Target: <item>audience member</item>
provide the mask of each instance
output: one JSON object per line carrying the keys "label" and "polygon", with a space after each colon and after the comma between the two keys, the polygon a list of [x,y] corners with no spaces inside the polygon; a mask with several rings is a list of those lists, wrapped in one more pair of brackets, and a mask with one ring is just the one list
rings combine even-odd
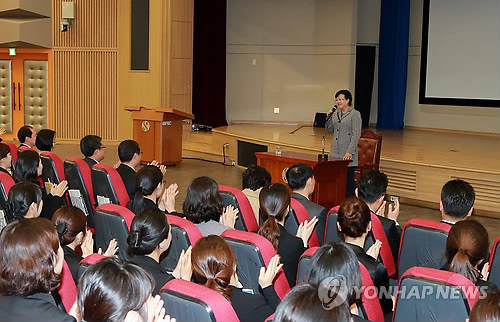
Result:
{"label": "audience member", "polygon": [[12,157],[11,155],[9,146],[3,143],[0,143],[0,171],[6,173],[10,176],[12,176]]}
{"label": "audience member", "polygon": [[130,199],[133,199],[135,194],[136,188],[136,168],[140,163],[142,154],[139,145],[136,141],[132,140],[124,140],[119,144],[118,149],[118,153],[120,164],[116,170],[120,175],[126,188],[129,195]]}
{"label": "audience member", "polygon": [[200,239],[195,245],[192,250],[191,258],[193,273],[193,282],[201,284],[216,291],[225,297],[232,305],[240,321],[263,321],[274,312],[280,300],[275,291],[272,283],[281,266],[277,255],[272,258],[268,265],[267,269],[261,268],[259,276],[259,285],[261,286],[263,295],[257,294],[250,294],[243,292],[239,286],[238,278],[236,272],[237,262],[236,257],[231,247],[220,236],[213,235]]}
{"label": "audience member", "polygon": [[315,230],[320,244],[323,244],[325,236],[325,230],[327,214],[327,209],[320,205],[309,200],[309,196],[314,192],[315,186],[315,180],[312,167],[308,165],[300,163],[295,164],[287,170],[286,175],[287,182],[292,190],[292,198],[300,202],[305,208],[309,214],[310,218],[315,217],[319,218]]}
{"label": "audience member", "polygon": [[[341,232],[343,233],[345,241],[354,252],[360,261],[368,270],[375,286],[380,292],[380,288],[389,289],[389,280],[386,268],[384,265],[376,260],[380,252],[381,242],[377,240],[366,252],[363,248],[367,236],[371,229],[371,217],[369,208],[364,202],[356,198],[349,198],[341,204],[338,214],[338,225]],[[393,304],[391,298],[385,297],[386,292],[381,292],[379,298],[383,312],[388,313],[392,311]]]}
{"label": "audience member", "polygon": [[248,199],[251,205],[253,211],[256,218],[257,223],[259,223],[259,194],[262,188],[263,187],[271,183],[271,176],[268,171],[264,168],[256,165],[252,165],[243,172],[242,177],[242,191]]}
{"label": "audience member", "polygon": [[445,255],[447,260],[443,269],[463,275],[479,287],[483,287],[489,290],[496,290],[496,286],[492,283],[487,282],[489,271],[489,266],[488,262],[489,256],[489,240],[487,230],[478,221],[472,220],[464,220],[454,224],[448,234]]}
{"label": "audience member", "polygon": [[475,198],[475,192],[472,186],[465,181],[458,179],[448,181],[443,187],[441,191],[440,210],[442,218],[441,222],[452,225],[459,221],[463,220],[472,215]]}
{"label": "audience member", "polygon": [[31,182],[20,182],[11,187],[8,196],[8,205],[6,214],[8,222],[24,218],[35,218],[40,216],[43,207],[42,192],[39,186]]}
{"label": "audience member", "polygon": [[0,233],[0,289],[0,321],[18,322],[35,321],[45,322],[62,321],[75,321],[75,319],[58,308],[58,304],[52,294],[57,294],[57,289],[60,284],[64,258],[63,250],[60,246],[56,231],[52,223],[43,218],[34,218],[15,221],[7,225]]}
{"label": "audience member", "polygon": [[190,263],[191,257],[191,247],[185,253],[183,249],[178,264],[171,275],[163,269],[160,264],[160,256],[169,249],[172,239],[171,228],[164,213],[157,209],[150,208],[135,216],[132,222],[127,240],[129,248],[129,253],[132,255],[131,262],[139,266],[148,272],[156,282],[153,294],[158,294],[164,285],[173,278],[182,278],[190,281],[192,272]]}
{"label": "audience member", "polygon": [[[19,151],[16,165],[13,176],[16,182],[31,182],[40,186],[41,182],[40,176],[41,176],[43,167],[39,157],[38,153],[32,150],[27,150],[25,151]],[[67,181],[63,180],[60,184],[52,184],[49,192],[47,193],[46,189],[41,188],[42,194],[43,206],[41,216],[50,219],[55,210],[64,205],[65,205],[65,201],[63,197],[67,189]]]}
{"label": "audience member", "polygon": [[23,125],[18,131],[17,136],[20,142],[19,149],[24,150],[32,150],[32,149],[36,144],[36,139],[37,135],[34,129],[31,125]]}
{"label": "audience member", "polygon": [[[318,288],[309,284],[302,284],[296,286],[290,291],[279,305],[276,310],[273,322],[298,322],[309,321],[311,322],[322,321],[352,322],[347,302],[344,302],[329,309],[325,308],[324,304],[318,295]],[[329,292],[328,295],[332,298],[339,296],[338,292],[334,290]]]}
{"label": "audience member", "polygon": [[[388,182],[387,176],[377,170],[373,170],[361,176],[358,182],[358,187],[355,191],[355,194],[360,200],[365,202],[369,208],[371,213],[377,215],[382,225],[390,247],[394,259],[396,260],[399,255],[399,249],[402,230],[397,220],[399,216],[399,200],[394,201],[394,205],[390,204],[387,214],[387,219],[385,216],[386,202],[385,200]],[[373,242],[373,238],[372,238],[372,243],[365,244],[365,248],[371,246]],[[372,237],[370,232],[370,237]]]}
{"label": "audience member", "polygon": [[178,187],[176,183],[172,184],[166,189],[164,189],[163,174],[158,167],[151,165],[147,165],[139,170],[136,177],[136,191],[134,196],[126,206],[136,215],[141,213],[147,209],[157,209],[170,214],[175,214],[175,198],[178,193]]}
{"label": "audience member", "polygon": [[478,300],[472,309],[468,321],[471,322],[500,322],[500,292],[498,291],[488,293],[486,297]]}
{"label": "audience member", "polygon": [[151,322],[172,322],[176,320],[164,315],[163,302],[158,295],[154,297],[151,296],[155,283],[151,276],[140,267],[117,258],[108,258],[90,266],[82,276],[78,288],[77,301],[82,320],[89,322],[115,322],[119,321],[130,322],[144,321]]}
{"label": "audience member", "polygon": [[308,241],[318,220],[315,216],[310,222],[301,223],[295,236],[286,231],[284,227],[285,219],[289,212],[290,197],[290,193],[288,189],[285,185],[278,183],[274,183],[262,188],[259,198],[260,208],[260,215],[264,222],[259,229],[258,233],[270,241],[280,256],[284,266],[283,268],[288,282],[291,287],[295,286],[298,262],[301,255],[307,247]]}
{"label": "audience member", "polygon": [[198,227],[203,236],[207,236],[212,234],[216,235],[220,235],[226,230],[233,229],[239,211],[230,205],[224,208],[223,202],[219,192],[217,183],[211,178],[204,176],[195,178],[189,186],[187,192],[186,198],[183,205],[184,216]]}
{"label": "audience member", "polygon": [[84,156],[84,161],[91,167],[101,162],[104,158],[105,146],[102,145],[101,141],[101,137],[94,135],[87,135],[81,139],[80,144],[80,148],[81,152]]}
{"label": "audience member", "polygon": [[[52,218],[52,222],[56,228],[60,242],[64,252],[64,258],[70,270],[75,283],[78,284],[79,271],[80,267],[80,261],[94,253],[94,243],[91,232],[87,230],[87,219],[83,211],[76,207],[70,206],[65,206],[56,210]],[[103,255],[109,257],[115,255],[118,249],[116,240],[112,238],[106,251]],[[76,251],[78,246],[81,250],[81,256]],[[97,253],[102,253],[100,248]]]}
{"label": "audience member", "polygon": [[56,132],[50,129],[42,129],[37,133],[36,140],[36,146],[39,151],[45,151],[49,152],[53,150],[55,142],[55,134]]}

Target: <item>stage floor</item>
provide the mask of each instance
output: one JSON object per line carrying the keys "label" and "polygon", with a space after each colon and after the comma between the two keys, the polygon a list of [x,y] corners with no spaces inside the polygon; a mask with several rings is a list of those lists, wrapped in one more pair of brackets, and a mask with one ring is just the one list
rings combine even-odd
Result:
{"label": "stage floor", "polygon": [[[373,131],[383,136],[380,167],[389,177],[389,193],[396,194],[411,201],[422,202],[434,207],[439,203],[440,189],[445,182],[453,178],[461,178],[470,182],[475,188],[477,196],[475,208],[489,215],[500,216],[500,135],[490,135],[411,129],[397,130],[374,130]],[[326,145],[325,150],[329,151],[331,136],[323,129],[314,128],[310,126],[267,124],[237,124],[215,128],[212,133],[190,133],[186,135],[183,155],[188,156],[207,157],[213,160],[222,160],[223,145],[228,144],[224,150],[226,161],[233,160],[237,163],[237,140],[266,145],[271,152],[278,146],[283,150],[300,151],[305,153],[318,154],[322,147],[322,137],[325,136]]]}

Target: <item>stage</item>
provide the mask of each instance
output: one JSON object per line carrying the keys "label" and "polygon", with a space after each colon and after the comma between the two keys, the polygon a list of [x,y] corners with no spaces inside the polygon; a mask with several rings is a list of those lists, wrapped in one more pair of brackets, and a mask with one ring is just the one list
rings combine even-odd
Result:
{"label": "stage", "polygon": [[[381,154],[380,169],[389,176],[388,193],[402,196],[402,202],[433,207],[438,207],[441,187],[447,181],[453,178],[460,178],[472,183],[476,192],[475,214],[500,217],[500,135],[493,135],[437,130],[406,129],[399,131],[371,129],[376,133],[383,136]],[[322,137],[325,136],[326,144],[326,151],[329,151],[331,136],[325,130],[297,124],[246,124],[242,123],[215,128],[212,133],[184,131],[183,157],[193,157],[215,161],[224,161],[228,164],[238,164],[238,141],[253,143],[267,146],[269,151],[274,151],[278,145],[282,150],[316,154],[320,153]]]}

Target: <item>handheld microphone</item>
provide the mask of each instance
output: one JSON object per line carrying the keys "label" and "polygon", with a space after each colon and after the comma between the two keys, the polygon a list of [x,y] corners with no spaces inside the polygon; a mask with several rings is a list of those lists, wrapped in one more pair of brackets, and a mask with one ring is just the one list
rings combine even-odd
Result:
{"label": "handheld microphone", "polygon": [[337,105],[334,105],[332,108],[330,115],[329,115],[325,121],[325,123],[329,121],[331,119],[337,108]]}

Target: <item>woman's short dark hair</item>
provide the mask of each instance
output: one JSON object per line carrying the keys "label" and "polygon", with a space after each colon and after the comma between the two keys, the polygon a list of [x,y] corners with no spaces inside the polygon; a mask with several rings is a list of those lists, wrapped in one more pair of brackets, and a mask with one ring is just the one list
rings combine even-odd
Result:
{"label": "woman's short dark hair", "polygon": [[220,195],[217,183],[211,178],[204,176],[194,179],[188,188],[185,200],[183,204],[183,212],[187,219],[196,224],[206,222],[213,220],[218,222],[222,213],[224,205]]}
{"label": "woman's short dark hair", "polygon": [[267,186],[263,187],[259,195],[259,215],[264,222],[258,231],[258,234],[262,235],[272,243],[275,249],[278,249],[280,234],[280,230],[278,226],[278,222],[282,221],[286,216],[288,214],[290,201],[290,193],[288,189],[284,184],[278,183],[274,183]]}
{"label": "woman's short dark hair", "polygon": [[134,197],[129,207],[131,211],[135,214],[143,213],[144,208],[144,197],[152,194],[154,191],[163,180],[163,175],[159,168],[155,166],[150,165],[146,165],[137,172],[136,181],[136,192]]}
{"label": "woman's short dark hair", "polygon": [[8,221],[11,221],[17,219],[22,219],[27,213],[32,203],[39,204],[42,199],[42,192],[39,186],[31,182],[20,182],[11,187],[8,196],[8,205],[6,213]]}
{"label": "woman's short dark hair", "polygon": [[3,159],[10,153],[10,149],[8,145],[3,143],[0,143],[0,160]]}
{"label": "woman's short dark hair", "polygon": [[164,240],[168,238],[170,227],[166,217],[164,213],[158,209],[151,208],[144,211],[138,215],[135,216],[132,222],[128,236],[127,241],[131,253],[137,255],[146,255],[152,253],[155,248]]}
{"label": "woman's short dark hair", "polygon": [[40,159],[38,153],[32,150],[25,150],[23,151],[19,151],[13,175],[15,181],[18,182],[26,181],[37,182],[38,174],[38,168],[40,163]]}
{"label": "woman's short dark hair", "polygon": [[350,91],[346,89],[344,89],[336,92],[335,97],[336,98],[340,95],[344,95],[344,98],[349,101],[348,104],[350,107],[352,104],[352,95]]}
{"label": "woman's short dark hair", "polygon": [[6,296],[25,296],[37,293],[48,293],[56,290],[60,283],[61,279],[61,275],[54,272],[54,268],[57,262],[57,256],[60,245],[56,231],[52,223],[48,220],[44,218],[32,218],[12,222],[2,229],[0,236],[0,294]]}
{"label": "woman's short dark hair", "polygon": [[361,237],[366,231],[371,219],[370,209],[368,207],[365,202],[362,201],[355,197],[351,197],[343,202],[340,207],[338,213],[338,222],[340,226],[342,233],[349,237],[354,238]]}
{"label": "woman's short dark hair", "polygon": [[492,292],[488,292],[486,297],[478,300],[472,309],[469,318],[469,322],[500,322],[500,291],[497,291]]}
{"label": "woman's short dark hair", "polygon": [[[273,321],[276,322],[291,322],[314,321],[338,321],[347,322],[351,321],[351,316],[348,304],[344,302],[330,309],[325,308],[318,294],[319,294],[318,287],[310,284],[302,284],[294,287],[286,296],[277,307]],[[329,291],[328,295],[334,298],[338,295]]]}
{"label": "woman's short dark hair", "polygon": [[310,265],[311,269],[307,278],[308,282],[314,285],[319,286],[323,280],[329,277],[343,276],[345,282],[345,286],[348,291],[347,299],[350,305],[356,302],[356,291],[361,289],[361,275],[359,263],[356,255],[352,249],[343,242],[335,242],[326,244],[320,247],[311,258]]}
{"label": "woman's short dark hair", "polygon": [[268,171],[264,168],[256,165],[251,165],[243,172],[242,177],[242,189],[250,189],[255,191],[271,183],[271,176]]}
{"label": "woman's short dark hair", "polygon": [[50,129],[41,129],[37,134],[36,141],[36,146],[38,150],[43,151],[51,151],[53,147],[55,134],[56,132]]}
{"label": "woman's short dark hair", "polygon": [[83,211],[77,207],[71,206],[65,206],[56,210],[53,215],[52,221],[56,228],[59,238],[60,242],[62,246],[72,243],[80,232],[85,233],[87,225],[87,219]]}
{"label": "woman's short dark hair", "polygon": [[82,276],[79,281],[77,299],[81,313],[82,319],[88,322],[95,322],[99,321],[112,322],[123,321],[129,311],[137,311],[145,321],[147,317],[147,308],[145,304],[151,295],[154,288],[155,283],[152,277],[144,270],[136,265],[117,258],[108,258],[90,266]]}

